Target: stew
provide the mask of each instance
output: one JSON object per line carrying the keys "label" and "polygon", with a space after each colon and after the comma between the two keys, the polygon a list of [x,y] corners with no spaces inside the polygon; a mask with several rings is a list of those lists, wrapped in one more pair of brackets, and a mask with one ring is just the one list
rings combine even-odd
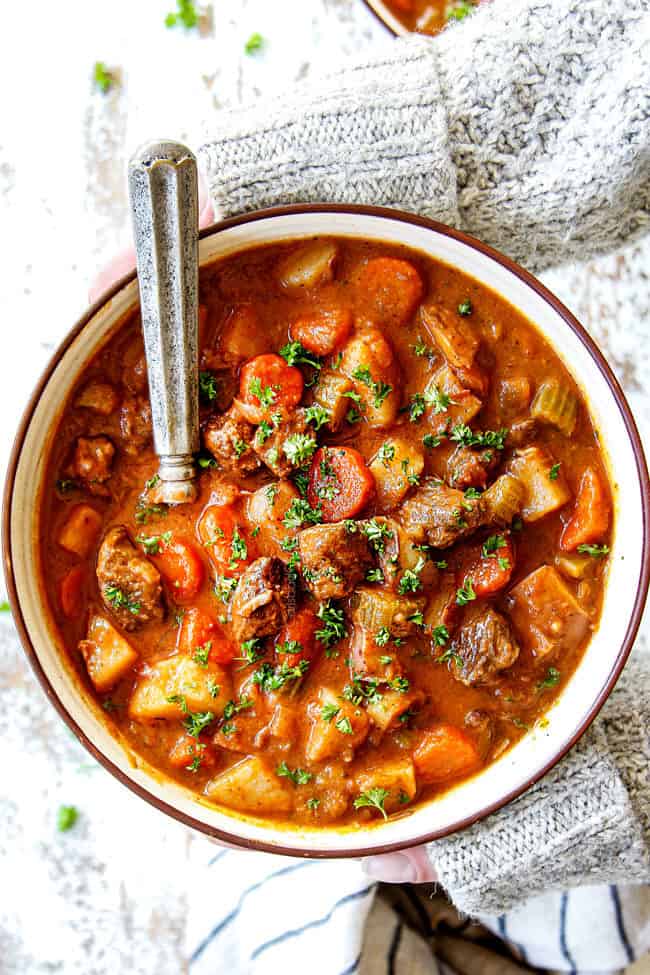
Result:
{"label": "stew", "polygon": [[414,31],[428,35],[436,35],[450,22],[462,20],[471,13],[480,0],[424,0],[385,0],[386,5],[397,19],[410,31]]}
{"label": "stew", "polygon": [[51,442],[41,535],[42,580],[68,655],[123,740],[156,767],[222,807],[275,820],[315,825],[364,823],[405,811],[491,763],[540,720],[575,668],[599,620],[612,521],[610,489],[598,437],[581,394],[554,350],[522,315],[492,291],[449,266],[402,248],[350,239],[318,239],[252,249],[213,264],[201,273],[200,358],[201,419],[200,498],[193,504],[168,509],[157,500],[146,369],[137,314],[123,324],[83,369]]}

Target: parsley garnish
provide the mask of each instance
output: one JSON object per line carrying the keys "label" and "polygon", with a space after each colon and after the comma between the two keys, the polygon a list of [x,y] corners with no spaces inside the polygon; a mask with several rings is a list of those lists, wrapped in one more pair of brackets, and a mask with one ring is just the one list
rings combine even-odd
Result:
{"label": "parsley garnish", "polygon": [[385,646],[389,642],[390,638],[390,632],[387,627],[384,626],[379,629],[375,635],[374,639],[375,643],[379,646]]}
{"label": "parsley garnish", "polygon": [[382,583],[384,580],[384,578],[382,570],[378,568],[374,568],[368,570],[365,577],[367,581],[373,583],[373,582]]}
{"label": "parsley garnish", "polygon": [[310,460],[317,447],[317,442],[313,437],[307,434],[294,433],[287,437],[283,444],[283,450],[290,463],[296,466],[299,466]]}
{"label": "parsley garnish", "polygon": [[304,524],[316,524],[320,522],[322,518],[322,510],[320,505],[313,509],[306,499],[300,499],[294,498],[291,503],[284,516],[282,522],[285,527],[289,529],[295,529],[299,528]]}
{"label": "parsley garnish", "polygon": [[238,703],[233,700],[228,701],[224,708],[223,715],[224,719],[229,720],[237,714],[254,706],[254,702],[249,698],[243,697],[240,695]]}
{"label": "parsley garnish", "polygon": [[57,812],[57,827],[58,831],[63,832],[70,830],[74,826],[78,819],[78,811],[75,806],[65,805],[61,805]]}
{"label": "parsley garnish", "polygon": [[345,625],[345,619],[343,610],[339,608],[330,600],[320,606],[317,614],[323,624],[321,629],[316,632],[315,636],[324,646],[326,651],[326,655],[330,655],[333,646],[339,642],[347,636],[347,631]]}
{"label": "parsley garnish", "polygon": [[417,342],[412,346],[415,357],[432,357],[434,354],[433,350],[425,344],[422,340],[421,336],[418,336]]}
{"label": "parsley garnish", "polygon": [[499,450],[503,450],[508,432],[507,428],[503,428],[497,431],[490,430],[477,433],[473,432],[469,426],[460,422],[452,428],[449,439],[455,442],[461,443],[465,446],[470,447],[476,446],[483,447],[490,447]]}
{"label": "parsley garnish", "polygon": [[353,378],[357,379],[370,388],[374,395],[374,406],[376,409],[380,408],[386,398],[392,391],[392,387],[382,381],[376,383],[367,367],[360,367],[352,373]]}
{"label": "parsley garnish", "polygon": [[537,690],[544,690],[554,687],[559,683],[561,676],[560,671],[554,667],[549,667],[545,678],[537,684]]}
{"label": "parsley garnish", "polygon": [[385,548],[385,541],[392,539],[393,535],[392,531],[386,524],[375,519],[371,519],[363,524],[362,529],[372,547],[377,553],[382,554]]}
{"label": "parsley garnish", "polygon": [[165,19],[165,26],[169,28],[180,25],[187,29],[195,28],[199,22],[199,15],[193,0],[177,0],[177,11],[168,13]]}
{"label": "parsley garnish", "polygon": [[195,647],[193,653],[192,658],[198,665],[204,668],[208,666],[210,652],[212,647],[212,642],[208,640],[205,644]]}
{"label": "parsley garnish", "polygon": [[288,365],[293,366],[301,363],[311,366],[316,369],[321,369],[321,363],[319,359],[312,356],[306,348],[299,341],[291,341],[280,350],[280,354],[286,361]]}
{"label": "parsley garnish", "polygon": [[330,419],[330,414],[328,410],[317,404],[306,407],[304,414],[306,421],[314,424],[315,431],[318,432],[322,426],[328,423]]}
{"label": "parsley garnish", "polygon": [[254,376],[249,383],[249,391],[252,396],[258,399],[259,403],[264,409],[268,409],[276,399],[276,392],[272,387],[268,386],[262,387],[261,381],[258,376]]}
{"label": "parsley garnish", "polygon": [[245,44],[244,48],[246,55],[251,55],[260,50],[264,47],[264,39],[259,32],[253,32]]}
{"label": "parsley garnish", "polygon": [[332,704],[323,704],[321,711],[321,718],[326,722],[330,723],[333,719],[340,711],[340,707]]}
{"label": "parsley garnish", "polygon": [[406,569],[403,573],[399,581],[398,588],[399,595],[405,595],[410,592],[416,593],[421,588],[422,584],[420,574],[426,562],[425,558],[420,556],[416,564],[413,569]]}
{"label": "parsley garnish", "polygon": [[503,535],[499,534],[495,534],[488,537],[483,544],[482,549],[482,555],[484,558],[497,557],[498,550],[506,546],[506,541]]}
{"label": "parsley garnish", "polygon": [[218,383],[214,374],[208,371],[201,371],[199,374],[199,393],[200,399],[209,404],[216,399]]}
{"label": "parsley garnish", "polygon": [[136,615],[140,612],[141,604],[139,601],[132,600],[125,594],[123,590],[115,586],[109,585],[104,588],[104,597],[110,603],[114,609],[124,608],[134,615]]}
{"label": "parsley garnish", "polygon": [[342,734],[351,735],[353,734],[353,729],[349,717],[345,716],[336,721],[335,724],[336,729]]}
{"label": "parsley garnish", "polygon": [[307,784],[313,778],[313,774],[301,768],[297,768],[292,771],[284,760],[276,767],[276,774],[280,777],[288,778],[295,786]]}
{"label": "parsley garnish", "polygon": [[95,62],[93,73],[93,80],[96,87],[102,94],[106,94],[113,86],[116,82],[116,74],[108,69],[104,62]]}
{"label": "parsley garnish", "polygon": [[465,299],[463,302],[458,305],[458,314],[464,317],[471,315],[473,311],[473,307],[469,299]]}
{"label": "parsley garnish", "polygon": [[445,438],[445,434],[440,434],[436,435],[432,434],[426,434],[423,438],[422,442],[425,447],[432,449],[440,446]]}
{"label": "parsley garnish", "polygon": [[610,550],[608,545],[598,545],[584,544],[584,543],[577,546],[577,551],[582,554],[586,554],[594,558],[602,558],[609,554]]}
{"label": "parsley garnish", "polygon": [[553,464],[549,471],[549,479],[553,480],[557,480],[559,473],[561,462],[556,462],[558,463]]}
{"label": "parsley garnish", "polygon": [[183,725],[190,736],[197,738],[208,725],[214,721],[215,717],[214,712],[192,712],[189,710],[185,696],[180,694],[174,694],[167,698],[168,703],[178,703],[184,716]]}
{"label": "parsley garnish", "polygon": [[307,807],[311,810],[315,810],[319,807],[321,800],[315,797],[311,797],[306,803]]}
{"label": "parsley garnish", "polygon": [[217,576],[215,579],[214,592],[217,597],[222,603],[227,604],[238,584],[238,580],[236,578],[232,578],[225,576]]}
{"label": "parsley garnish", "polygon": [[269,663],[264,663],[261,668],[253,673],[252,677],[253,683],[260,687],[262,691],[268,692],[282,689],[289,683],[300,679],[309,668],[309,661],[302,659],[295,667],[289,667],[284,660],[279,668],[274,669]]}
{"label": "parsley garnish", "polygon": [[432,629],[432,639],[435,646],[443,647],[449,641],[449,633],[448,628],[444,625],[438,625]]}
{"label": "parsley garnish", "polygon": [[380,447],[375,458],[388,468],[395,456],[396,449],[394,444],[386,441]]}
{"label": "parsley garnish", "polygon": [[370,807],[375,808],[380,811],[385,820],[388,818],[387,814],[384,808],[385,801],[389,795],[389,790],[376,787],[363,792],[353,800],[353,805],[355,809],[366,807]]}
{"label": "parsley garnish", "polygon": [[144,536],[142,535],[136,536],[136,540],[143,546],[144,550],[147,555],[155,555],[159,554],[161,544],[167,544],[170,542],[173,532],[169,531],[160,535],[152,536]]}
{"label": "parsley garnish", "polygon": [[426,408],[426,404],[424,396],[420,393],[416,393],[412,398],[409,407],[409,418],[412,423],[416,422],[421,418],[424,413]]}
{"label": "parsley garnish", "polygon": [[436,658],[436,663],[444,663],[452,661],[461,669],[463,668],[464,662],[463,658],[452,650],[452,648],[447,648],[441,655]]}
{"label": "parsley garnish", "polygon": [[465,580],[464,586],[458,589],[456,595],[456,603],[460,606],[464,606],[471,601],[475,600],[477,598],[473,586],[472,578],[468,577]]}

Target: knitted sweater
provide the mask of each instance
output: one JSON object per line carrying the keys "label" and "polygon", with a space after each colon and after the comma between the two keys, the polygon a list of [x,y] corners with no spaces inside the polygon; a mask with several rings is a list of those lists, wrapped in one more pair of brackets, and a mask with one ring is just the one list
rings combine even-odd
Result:
{"label": "knitted sweater", "polygon": [[[612,250],[640,235],[650,226],[650,15],[647,0],[526,0],[511,5],[504,1],[483,6],[471,19],[432,40],[414,37],[388,44],[378,56],[344,69],[313,87],[250,110],[219,115],[219,139],[200,150],[216,209],[224,216],[281,203],[326,201],[381,204],[419,212],[474,234],[534,271]],[[501,912],[545,889],[603,882],[650,882],[650,660],[637,653],[596,723],[566,758],[534,788],[500,812],[466,831],[431,845],[430,852],[445,887],[458,908],[470,914]]]}

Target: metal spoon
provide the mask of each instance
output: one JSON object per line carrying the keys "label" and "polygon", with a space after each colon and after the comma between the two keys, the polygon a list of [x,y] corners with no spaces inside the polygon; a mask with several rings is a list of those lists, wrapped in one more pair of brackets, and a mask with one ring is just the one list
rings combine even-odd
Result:
{"label": "metal spoon", "polygon": [[142,320],[152,415],[154,446],[159,458],[158,480],[147,496],[155,503],[178,504],[194,501],[197,496],[195,454],[199,447],[198,404],[198,184],[196,158],[185,145],[168,141],[146,143],[130,158],[128,179],[136,253]]}

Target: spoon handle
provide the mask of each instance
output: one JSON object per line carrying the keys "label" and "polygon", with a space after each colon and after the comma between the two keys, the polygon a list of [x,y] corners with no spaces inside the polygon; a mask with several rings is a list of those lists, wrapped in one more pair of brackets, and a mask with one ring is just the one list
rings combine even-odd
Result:
{"label": "spoon handle", "polygon": [[159,458],[159,480],[150,495],[154,501],[176,505],[196,498],[196,468],[193,455],[199,448],[198,397],[198,184],[196,158],[188,148],[173,141],[150,142],[139,148],[129,162],[128,179],[136,253],[143,329],[152,414],[154,446]]}

